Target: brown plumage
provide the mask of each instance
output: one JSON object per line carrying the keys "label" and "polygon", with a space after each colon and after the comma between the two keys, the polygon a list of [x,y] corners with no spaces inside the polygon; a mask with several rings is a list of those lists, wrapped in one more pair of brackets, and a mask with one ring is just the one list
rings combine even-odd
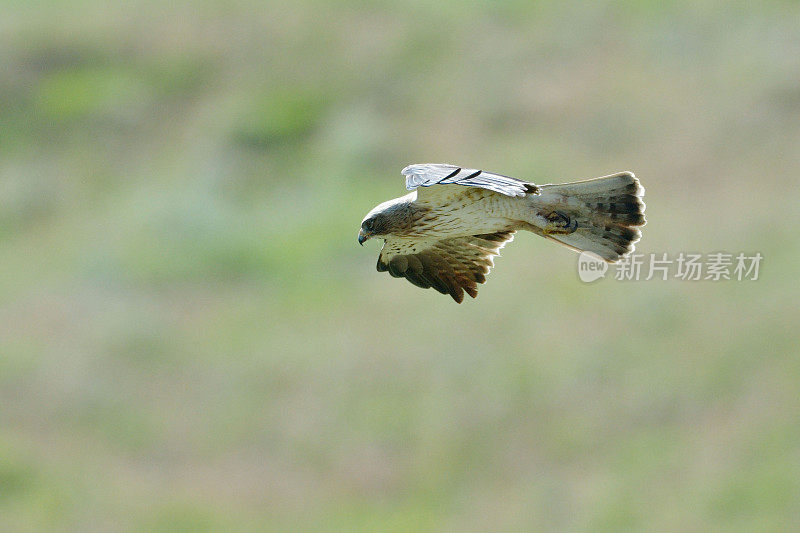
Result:
{"label": "brown plumage", "polygon": [[485,278],[493,264],[492,257],[499,254],[499,249],[512,239],[514,231],[438,240],[429,248],[416,253],[394,255],[386,262],[383,254],[378,258],[377,270],[381,272],[388,271],[392,277],[404,277],[417,286],[423,288],[433,288],[443,294],[450,294],[456,302],[462,303],[465,291],[474,299],[477,295],[477,284],[485,282]]}

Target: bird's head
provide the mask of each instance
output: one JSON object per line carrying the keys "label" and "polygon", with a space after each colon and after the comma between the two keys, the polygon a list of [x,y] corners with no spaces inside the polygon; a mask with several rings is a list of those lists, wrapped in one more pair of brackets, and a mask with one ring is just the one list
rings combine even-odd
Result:
{"label": "bird's head", "polygon": [[363,219],[358,235],[358,243],[362,244],[372,237],[384,237],[390,234],[396,229],[400,228],[408,220],[409,206],[409,197],[402,197],[385,202],[372,209]]}
{"label": "bird's head", "polygon": [[358,241],[362,246],[364,242],[373,237],[384,235],[388,233],[389,219],[384,213],[375,213],[371,212],[363,219],[358,235]]}

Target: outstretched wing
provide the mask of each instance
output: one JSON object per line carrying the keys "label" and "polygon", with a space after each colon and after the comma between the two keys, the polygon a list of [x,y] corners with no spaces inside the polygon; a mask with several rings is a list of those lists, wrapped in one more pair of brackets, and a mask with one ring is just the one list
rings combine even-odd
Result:
{"label": "outstretched wing", "polygon": [[394,277],[404,277],[414,284],[422,288],[433,288],[443,294],[449,294],[458,304],[463,301],[465,291],[474,299],[477,295],[477,284],[485,282],[485,277],[493,265],[493,258],[506,243],[513,239],[514,230],[488,234],[433,240],[387,239],[381,251],[377,265],[377,271],[387,271]]}
{"label": "outstretched wing", "polygon": [[538,194],[538,187],[530,183],[510,177],[474,169],[467,169],[447,164],[417,164],[408,166],[402,170],[402,174],[406,176],[406,189],[412,190],[422,187],[429,187],[433,185],[459,185],[469,187],[479,187],[512,197],[523,196],[527,194]]}

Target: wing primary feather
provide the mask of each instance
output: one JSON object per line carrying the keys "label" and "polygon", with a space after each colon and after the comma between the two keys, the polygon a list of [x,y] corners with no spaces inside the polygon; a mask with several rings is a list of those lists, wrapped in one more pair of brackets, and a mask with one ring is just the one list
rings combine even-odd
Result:
{"label": "wing primary feather", "polygon": [[408,281],[417,286],[424,289],[430,288],[431,286],[422,276],[410,270],[405,272],[405,276]]}
{"label": "wing primary feather", "polygon": [[418,257],[415,255],[408,255],[408,268],[407,272],[413,271],[414,273],[418,274],[423,272],[424,268]]}
{"label": "wing primary feather", "polygon": [[443,279],[441,278],[437,262],[433,258],[432,254],[420,254],[420,259],[425,269],[425,273],[433,288],[443,294],[448,294],[449,290]]}
{"label": "wing primary feather", "polygon": [[458,174],[462,169],[459,167],[451,173],[442,179],[441,181],[444,181]]}
{"label": "wing primary feather", "polygon": [[398,278],[403,276],[408,267],[408,263],[407,256],[401,255],[397,255],[390,260],[388,265],[388,269],[391,276]]}
{"label": "wing primary feather", "polygon": [[459,304],[463,302],[464,292],[460,286],[453,285],[450,294],[453,299]]}

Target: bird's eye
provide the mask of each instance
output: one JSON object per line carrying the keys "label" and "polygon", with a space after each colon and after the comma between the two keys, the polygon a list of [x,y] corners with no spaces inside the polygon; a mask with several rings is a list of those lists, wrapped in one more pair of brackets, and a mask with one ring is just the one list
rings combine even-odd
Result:
{"label": "bird's eye", "polygon": [[370,220],[364,221],[363,225],[364,229],[369,231],[373,229],[372,228],[373,223],[371,219]]}

